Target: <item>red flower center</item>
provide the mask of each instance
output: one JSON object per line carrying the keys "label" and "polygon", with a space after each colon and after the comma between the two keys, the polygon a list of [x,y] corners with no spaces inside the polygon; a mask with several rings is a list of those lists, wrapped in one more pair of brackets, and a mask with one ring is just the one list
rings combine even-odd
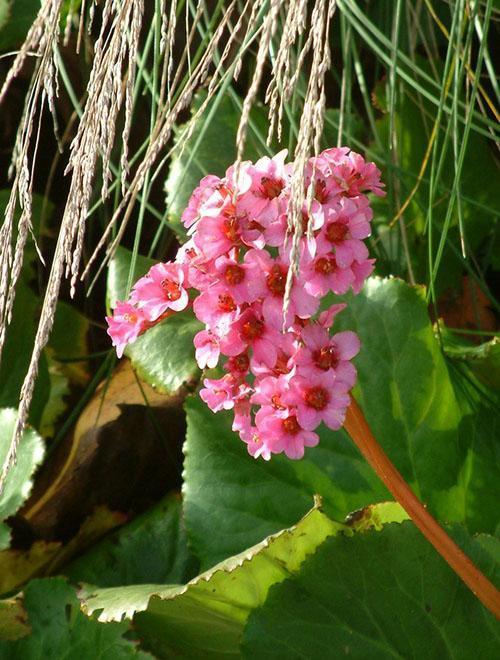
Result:
{"label": "red flower center", "polygon": [[320,386],[315,386],[306,390],[304,399],[307,405],[317,410],[323,410],[327,405],[329,401],[329,395],[327,391],[324,387]]}
{"label": "red flower center", "polygon": [[336,267],[336,262],[333,256],[327,257],[320,257],[315,261],[314,268],[315,272],[324,275],[329,275],[335,271]]}
{"label": "red flower center", "polygon": [[254,317],[246,321],[242,326],[241,335],[247,340],[252,341],[261,337],[264,331],[264,322]]}
{"label": "red flower center", "polygon": [[279,394],[274,394],[271,398],[271,402],[273,406],[275,409],[284,410],[285,408],[281,401],[280,396]]}
{"label": "red flower center", "polygon": [[319,203],[323,204],[328,200],[328,195],[326,189],[326,183],[322,180],[318,180],[315,184],[315,198]]}
{"label": "red flower center", "polygon": [[248,221],[247,225],[247,229],[252,230],[264,231],[265,227],[256,220],[254,219],[253,219]]}
{"label": "red flower center", "polygon": [[309,221],[309,216],[307,212],[306,211],[302,211],[302,230],[304,234],[306,234]]}
{"label": "red flower center", "polygon": [[226,282],[231,285],[235,285],[240,284],[244,280],[245,276],[245,271],[241,266],[237,265],[229,265],[226,269],[224,275]]}
{"label": "red flower center", "polygon": [[218,297],[218,307],[221,311],[226,312],[232,312],[236,310],[236,305],[233,298],[228,294],[220,294]]}
{"label": "red flower center", "polygon": [[273,199],[279,196],[285,185],[283,180],[278,178],[273,178],[265,176],[261,178],[261,186],[262,192],[265,197],[269,199]]}
{"label": "red flower center", "polygon": [[317,367],[325,371],[331,368],[335,368],[338,363],[338,359],[336,347],[332,345],[330,346],[326,346],[318,350],[313,353],[313,359]]}
{"label": "red flower center", "polygon": [[327,226],[326,233],[327,240],[333,243],[339,242],[343,240],[348,233],[348,229],[347,225],[339,222],[333,222]]}
{"label": "red flower center", "polygon": [[234,243],[239,243],[239,224],[238,220],[234,214],[228,215],[227,211],[224,211],[223,215],[227,216],[223,223],[223,232],[227,239]]}
{"label": "red flower center", "polygon": [[290,367],[288,366],[289,356],[282,351],[279,353],[273,370],[275,374],[286,374],[290,372]]}
{"label": "red flower center", "polygon": [[181,296],[181,290],[179,284],[176,282],[167,278],[166,278],[161,281],[161,287],[163,290],[167,299],[170,301],[174,301],[178,300]]}
{"label": "red flower center", "polygon": [[125,313],[123,316],[124,321],[126,321],[128,323],[134,324],[137,322],[138,318],[138,316],[134,313]]}
{"label": "red flower center", "polygon": [[231,368],[236,371],[242,373],[246,373],[249,368],[249,358],[246,353],[242,353],[238,355],[231,358],[230,359],[231,364]]}
{"label": "red flower center", "polygon": [[282,421],[282,427],[284,431],[288,434],[295,436],[301,429],[300,425],[299,425],[295,416],[290,416]]}
{"label": "red flower center", "polygon": [[266,279],[266,283],[268,288],[274,295],[283,296],[285,292],[286,284],[286,271],[277,264],[275,264],[271,269]]}

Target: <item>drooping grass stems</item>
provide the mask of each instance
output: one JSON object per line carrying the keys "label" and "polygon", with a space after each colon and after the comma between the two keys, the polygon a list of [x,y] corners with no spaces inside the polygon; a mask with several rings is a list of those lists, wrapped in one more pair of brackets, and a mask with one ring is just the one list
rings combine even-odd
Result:
{"label": "drooping grass stems", "polygon": [[362,454],[391,493],[408,514],[414,523],[455,572],[483,604],[496,618],[500,620],[500,592],[472,562],[431,515],[412,491],[406,482],[385,453],[373,435],[361,409],[354,399],[348,409],[344,427]]}

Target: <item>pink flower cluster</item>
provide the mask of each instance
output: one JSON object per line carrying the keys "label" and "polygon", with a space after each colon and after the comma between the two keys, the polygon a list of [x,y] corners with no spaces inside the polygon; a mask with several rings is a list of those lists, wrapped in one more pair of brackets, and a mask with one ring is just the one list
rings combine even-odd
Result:
{"label": "pink flower cluster", "polygon": [[199,368],[215,368],[223,356],[223,377],[205,379],[200,395],[212,411],[234,410],[233,430],[238,432],[252,456],[269,459],[273,453],[284,453],[291,458],[302,458],[305,446],[315,446],[320,439],[315,431],[322,422],[331,429],[341,428],[357,373],[351,361],[359,350],[359,341],[354,332],[330,333],[335,317],[346,305],[337,303],[320,312],[321,299],[330,292],[340,296],[350,289],[357,293],[374,267],[363,240],[369,236],[372,213],[366,192],[383,195],[378,168],[347,148],[333,148],[309,160],[305,174],[307,187],[313,186],[314,198],[310,206],[304,201],[302,213],[304,229],[310,225],[313,232],[300,238],[298,275],[294,276],[286,318],[282,314],[292,241],[288,229],[288,208],[292,165],[285,163],[286,152],[229,168],[224,178],[207,175],[193,194],[182,217],[191,237],[180,249],[175,262],[157,264],[134,285],[129,301],[118,303],[112,317],[108,317],[109,333],[120,357],[125,346],[157,321],[192,304],[187,289],[196,289],[199,295],[191,296],[194,314],[206,327],[193,338]]}

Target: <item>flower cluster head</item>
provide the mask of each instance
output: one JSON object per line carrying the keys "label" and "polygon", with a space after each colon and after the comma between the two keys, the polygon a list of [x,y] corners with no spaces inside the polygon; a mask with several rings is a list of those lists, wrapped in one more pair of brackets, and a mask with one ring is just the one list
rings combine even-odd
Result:
{"label": "flower cluster head", "polygon": [[[332,148],[309,160],[305,173],[306,188],[302,213],[304,231],[298,247],[298,265],[283,313],[293,243],[288,218],[292,165],[285,162],[286,152],[230,167],[223,179],[209,174],[194,191],[182,218],[191,238],[180,249],[174,262],[157,264],[134,285],[129,301],[118,303],[107,325],[118,355],[145,330],[172,313],[185,309],[192,302],[194,314],[205,326],[194,338],[196,359],[201,369],[222,365],[224,376],[205,379],[199,395],[212,411],[233,410],[233,429],[246,444],[250,455],[268,460],[274,452],[296,459],[303,457],[305,447],[318,444],[317,427],[322,423],[335,430],[342,426],[357,372],[351,361],[360,349],[359,339],[353,331],[334,332],[334,319],[346,304],[319,307],[326,293],[341,295],[350,290],[357,294],[374,267],[363,240],[369,236],[372,213],[366,193],[383,194],[378,168],[347,148]],[[313,192],[312,203],[305,200],[307,189]],[[197,291],[189,297],[189,289]]]}

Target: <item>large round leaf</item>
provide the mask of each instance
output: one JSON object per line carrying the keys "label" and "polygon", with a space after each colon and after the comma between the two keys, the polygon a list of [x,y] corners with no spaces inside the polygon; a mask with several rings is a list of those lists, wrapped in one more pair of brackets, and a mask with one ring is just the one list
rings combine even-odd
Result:
{"label": "large round leaf", "polygon": [[[370,531],[350,537],[332,536],[303,564],[299,573],[288,580],[272,587],[265,605],[251,614],[244,634],[243,655],[248,658],[271,658],[320,660],[343,657],[379,660],[398,658],[423,658],[430,660],[485,658],[496,658],[500,642],[500,625],[460,580],[411,522],[387,525],[380,531]],[[474,540],[457,530],[461,543],[473,558],[491,571],[492,563],[500,558],[500,544],[490,536]]]}

